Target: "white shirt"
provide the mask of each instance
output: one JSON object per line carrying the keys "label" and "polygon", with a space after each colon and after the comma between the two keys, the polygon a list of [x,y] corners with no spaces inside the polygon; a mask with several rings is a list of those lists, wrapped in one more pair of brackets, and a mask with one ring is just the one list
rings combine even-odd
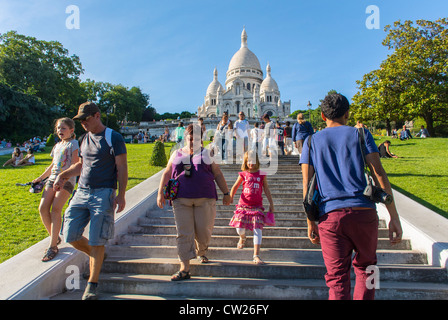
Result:
{"label": "white shirt", "polygon": [[248,137],[248,131],[250,126],[248,120],[244,119],[245,120],[239,120],[235,121],[235,131],[237,138],[241,138]]}

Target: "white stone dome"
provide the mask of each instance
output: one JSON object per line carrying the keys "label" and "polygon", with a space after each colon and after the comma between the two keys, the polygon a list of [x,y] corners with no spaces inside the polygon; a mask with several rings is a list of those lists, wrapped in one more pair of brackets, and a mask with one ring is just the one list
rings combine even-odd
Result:
{"label": "white stone dome", "polygon": [[228,71],[239,68],[244,67],[256,69],[261,71],[260,63],[256,55],[252,51],[248,49],[247,44],[247,34],[244,28],[241,37],[241,47],[233,56],[229,64]]}
{"label": "white stone dome", "polygon": [[269,62],[266,69],[267,73],[267,75],[265,79],[263,81],[260,87],[260,92],[266,92],[279,91],[278,85],[277,84],[275,80],[271,77],[271,68],[269,64]]}
{"label": "white stone dome", "polygon": [[211,95],[209,94],[216,95],[217,92],[219,88],[220,91],[224,91],[223,87],[218,80],[217,77],[218,75],[216,67],[214,70],[214,78],[213,80],[209,85],[206,92],[206,95]]}

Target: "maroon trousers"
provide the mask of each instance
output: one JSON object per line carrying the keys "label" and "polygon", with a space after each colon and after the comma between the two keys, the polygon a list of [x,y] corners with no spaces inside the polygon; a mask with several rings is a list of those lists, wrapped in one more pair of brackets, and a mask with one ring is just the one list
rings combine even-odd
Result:
{"label": "maroon trousers", "polygon": [[325,277],[326,283],[329,288],[329,300],[346,300],[350,299],[351,284],[350,281],[350,271],[352,260],[352,253],[355,252],[353,260],[353,265],[356,276],[356,281],[354,290],[353,299],[357,300],[366,299],[374,299],[375,288],[368,289],[366,285],[369,275],[365,272],[367,267],[371,265],[376,265],[377,259],[376,254],[378,235],[378,217],[375,209],[363,210],[353,210],[349,208],[335,210],[321,217],[318,225],[319,233],[323,256],[327,271]]}

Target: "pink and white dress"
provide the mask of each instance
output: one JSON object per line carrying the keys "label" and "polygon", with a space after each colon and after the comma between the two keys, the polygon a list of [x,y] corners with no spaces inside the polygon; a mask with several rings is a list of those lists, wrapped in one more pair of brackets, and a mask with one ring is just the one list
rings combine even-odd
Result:
{"label": "pink and white dress", "polygon": [[244,171],[239,173],[239,175],[243,180],[242,184],[243,188],[239,202],[236,206],[236,209],[229,225],[238,228],[242,228],[250,230],[257,229],[263,229],[265,222],[265,217],[262,194],[263,192],[263,182],[266,177],[265,173],[259,171],[252,173]]}

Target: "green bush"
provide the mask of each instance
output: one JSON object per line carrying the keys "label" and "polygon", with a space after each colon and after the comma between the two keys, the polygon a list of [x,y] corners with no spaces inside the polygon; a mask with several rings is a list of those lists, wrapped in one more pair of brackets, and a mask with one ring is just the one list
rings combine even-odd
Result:
{"label": "green bush", "polygon": [[55,142],[55,138],[53,133],[51,133],[48,137],[46,142],[46,146],[54,146]]}
{"label": "green bush", "polygon": [[165,152],[164,145],[165,144],[160,141],[156,141],[153,150],[152,155],[151,155],[149,164],[152,166],[166,166],[167,164],[167,158]]}

